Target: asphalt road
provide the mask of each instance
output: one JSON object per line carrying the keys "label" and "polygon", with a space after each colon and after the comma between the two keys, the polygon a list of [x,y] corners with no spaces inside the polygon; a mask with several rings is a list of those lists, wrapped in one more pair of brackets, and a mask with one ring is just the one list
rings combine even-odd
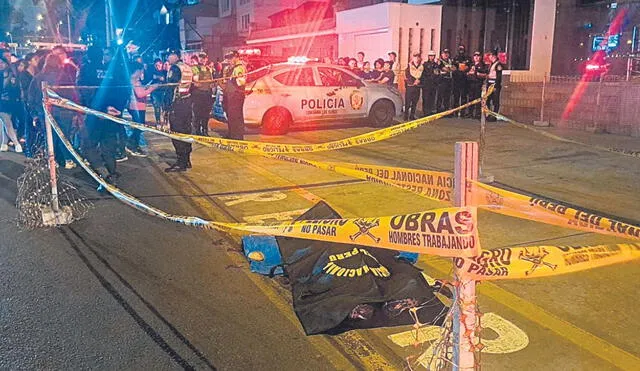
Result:
{"label": "asphalt road", "polygon": [[[410,327],[351,332],[337,337],[305,336],[293,313],[286,289],[279,282],[250,273],[239,250],[238,237],[202,231],[154,219],[93,191],[91,182],[79,169],[68,173],[95,202],[95,207],[86,219],[56,230],[19,232],[11,221],[15,194],[15,180],[20,172],[20,156],[1,153],[0,164],[1,253],[0,316],[0,368],[59,368],[150,369],[194,368],[299,370],[348,369],[418,369],[433,340],[426,329],[418,346]],[[640,321],[635,313],[638,284],[634,279],[640,271],[635,262],[568,275],[479,285],[479,302],[484,321],[482,367],[486,369],[604,370],[637,368],[640,364]],[[153,136],[151,158],[130,160],[122,164],[122,189],[165,211],[223,221],[258,222],[293,219],[322,198],[347,217],[379,216],[427,210],[444,206],[410,193],[313,169],[253,156],[238,155],[197,147],[193,156],[194,169],[184,174],[165,175],[162,170],[173,158],[170,141]],[[550,197],[638,223],[640,212],[637,208],[640,160],[553,140],[501,123],[489,126],[483,172],[494,176],[501,186]],[[478,138],[478,125],[471,121],[446,119],[391,140],[345,150],[303,156],[311,159],[452,171],[454,142]],[[591,244],[624,242],[610,238],[482,212],[479,224],[482,247]],[[297,131],[281,138],[252,135],[247,139],[295,143],[317,143],[367,132],[367,127],[345,127],[314,131]],[[564,131],[564,135],[630,150],[640,150],[638,139]],[[447,278],[452,265],[447,260],[423,256],[418,263],[430,277]]]}

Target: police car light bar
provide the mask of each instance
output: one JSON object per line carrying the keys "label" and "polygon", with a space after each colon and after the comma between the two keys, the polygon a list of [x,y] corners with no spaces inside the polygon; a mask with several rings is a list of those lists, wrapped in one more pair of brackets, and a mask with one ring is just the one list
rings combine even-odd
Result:
{"label": "police car light bar", "polygon": [[299,64],[303,64],[312,61],[317,61],[317,59],[312,59],[305,56],[291,56],[293,57],[289,57],[287,61],[288,63]]}

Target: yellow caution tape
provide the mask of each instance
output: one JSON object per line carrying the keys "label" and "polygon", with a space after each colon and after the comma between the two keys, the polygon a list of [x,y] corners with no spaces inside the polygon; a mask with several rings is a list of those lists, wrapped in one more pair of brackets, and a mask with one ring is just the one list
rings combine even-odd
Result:
{"label": "yellow caution tape", "polygon": [[488,280],[534,278],[564,274],[625,262],[640,258],[640,244],[613,244],[611,245],[583,246],[553,246],[519,247],[502,248],[493,250],[483,250],[478,256],[471,258],[453,258],[454,263],[462,277],[473,280]]}
{"label": "yellow caution tape", "polygon": [[538,134],[546,137],[555,140],[578,145],[612,153],[613,153],[630,157],[640,158],[640,151],[635,151],[624,149],[594,145],[563,137],[535,128],[523,123],[518,122],[503,115],[489,110],[485,110],[486,113],[520,128],[532,131]]}
{"label": "yellow caution tape", "polygon": [[[313,167],[337,173],[354,178],[403,189],[433,200],[451,202],[452,186],[451,174],[440,172],[369,165],[361,165],[342,163],[328,163],[301,159],[283,154],[266,153],[262,151],[254,151],[252,148],[257,142],[226,140],[225,139],[166,132],[144,125],[132,122],[122,118],[114,117],[105,113],[84,107],[62,98],[50,98],[49,102],[54,105],[73,110],[78,112],[91,114],[132,128],[154,133],[173,139],[194,143],[198,143],[205,146],[227,151],[255,154],[274,159]],[[406,130],[406,128],[395,129],[391,127],[383,130],[392,130],[395,134],[397,130]],[[385,180],[385,173],[388,177],[390,173],[394,178]],[[233,145],[225,144],[219,141],[231,142]]]}
{"label": "yellow caution tape", "polygon": [[[217,148],[232,151],[263,155],[268,155],[276,153],[283,154],[310,153],[349,148],[381,141],[392,138],[436,120],[464,109],[480,102],[480,98],[459,107],[412,121],[339,140],[316,144],[285,144],[249,141],[233,140],[221,138],[174,133],[170,133],[174,139],[209,144]],[[164,132],[140,125],[136,127],[134,123],[123,119],[118,119],[102,112],[85,107],[67,99],[61,97],[48,88],[47,92],[49,104],[83,113],[90,114],[143,130],[159,133]]]}
{"label": "yellow caution tape", "polygon": [[281,224],[252,225],[241,223],[227,223],[205,220],[197,217],[173,215],[149,205],[104,181],[74,149],[49,112],[45,110],[46,119],[50,124],[65,146],[87,173],[117,199],[130,206],[147,214],[171,221],[192,226],[222,230],[228,232],[233,230],[238,231],[332,242],[353,244],[394,250],[451,257],[458,256],[475,256],[480,250],[480,245],[477,227],[477,212],[476,207],[446,208],[410,214],[371,218],[331,219],[298,221]]}
{"label": "yellow caution tape", "polygon": [[473,182],[473,205],[490,211],[506,215],[582,231],[591,232],[633,240],[640,240],[640,227],[569,206],[556,201],[552,201],[537,197],[532,197],[508,191],[478,182]]}
{"label": "yellow caution tape", "polygon": [[[405,189],[431,199],[444,202],[452,202],[453,184],[453,173],[416,169],[364,164],[357,164],[337,162],[324,162],[330,166],[352,169],[366,173],[384,181],[392,183]],[[376,183],[376,178],[370,180]]]}
{"label": "yellow caution tape", "polygon": [[473,256],[479,252],[480,245],[477,232],[476,211],[474,207],[464,207],[460,208],[445,208],[410,214],[371,218],[312,220],[307,220],[275,225],[252,225],[217,223],[221,226],[247,232],[349,244],[355,244],[425,254],[431,254],[441,256]]}

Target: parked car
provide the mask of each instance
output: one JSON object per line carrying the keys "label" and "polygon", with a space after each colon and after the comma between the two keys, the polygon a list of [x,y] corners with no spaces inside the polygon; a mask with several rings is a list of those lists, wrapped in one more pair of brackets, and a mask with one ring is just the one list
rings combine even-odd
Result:
{"label": "parked car", "polygon": [[[329,64],[298,62],[288,62],[266,66],[249,73],[245,89],[247,94],[244,106],[245,123],[249,126],[260,126],[263,134],[272,135],[286,134],[292,126],[299,123],[344,120],[359,120],[367,118],[373,126],[382,127],[392,124],[395,117],[401,115],[403,105],[401,95],[396,88],[371,82],[366,82],[348,70],[339,66]],[[214,116],[219,119],[224,119],[224,113],[221,108],[222,94],[218,90],[214,107]]]}

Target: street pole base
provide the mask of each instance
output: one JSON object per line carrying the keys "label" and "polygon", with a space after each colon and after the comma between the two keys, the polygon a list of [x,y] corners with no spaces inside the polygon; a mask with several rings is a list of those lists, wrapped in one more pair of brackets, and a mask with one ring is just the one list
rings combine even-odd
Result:
{"label": "street pole base", "polygon": [[66,225],[70,224],[73,220],[73,215],[72,210],[70,206],[65,206],[56,212],[49,206],[45,206],[41,208],[42,218],[43,225],[48,227],[55,226]]}
{"label": "street pole base", "polygon": [[547,121],[535,120],[533,123],[534,126],[539,127],[549,127],[550,125],[551,124]]}

